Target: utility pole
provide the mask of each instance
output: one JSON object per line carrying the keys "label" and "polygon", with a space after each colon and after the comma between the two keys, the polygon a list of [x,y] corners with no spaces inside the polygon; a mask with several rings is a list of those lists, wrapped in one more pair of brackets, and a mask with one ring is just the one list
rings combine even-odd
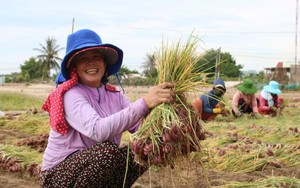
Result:
{"label": "utility pole", "polygon": [[298,66],[297,57],[297,41],[298,25],[298,0],[296,0],[296,22],[295,37],[295,69],[293,79],[294,82],[297,82],[297,75],[296,77],[297,73],[297,69],[298,67],[297,64]]}
{"label": "utility pole", "polygon": [[215,72],[215,80],[219,78],[220,72],[219,68],[220,68],[219,64],[220,65],[221,47],[219,47],[219,50],[218,48],[216,57]]}
{"label": "utility pole", "polygon": [[75,18],[73,16],[72,27],[72,34],[74,31],[74,26]]}

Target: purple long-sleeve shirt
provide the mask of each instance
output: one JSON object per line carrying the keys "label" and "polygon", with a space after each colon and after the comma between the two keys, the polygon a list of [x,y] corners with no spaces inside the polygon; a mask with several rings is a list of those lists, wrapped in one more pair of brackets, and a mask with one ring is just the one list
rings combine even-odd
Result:
{"label": "purple long-sleeve shirt", "polygon": [[143,99],[143,97],[132,104],[122,93],[106,91],[104,87],[95,88],[88,87],[82,84],[78,84],[65,93],[63,98],[65,117],[68,123],[68,133],[64,136],[51,129],[49,135],[48,144],[43,157],[42,171],[53,167],[63,161],[68,156],[76,151],[85,149],[94,145],[99,142],[108,140],[120,144],[121,136],[123,132],[128,130],[129,132],[133,133],[138,129],[142,119],[149,111]]}

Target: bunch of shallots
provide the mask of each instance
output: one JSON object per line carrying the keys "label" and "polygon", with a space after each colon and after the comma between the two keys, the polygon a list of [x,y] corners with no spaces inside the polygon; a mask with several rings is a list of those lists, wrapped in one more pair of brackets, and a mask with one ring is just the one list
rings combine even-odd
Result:
{"label": "bunch of shallots", "polygon": [[191,36],[187,42],[182,45],[180,41],[173,45],[168,46],[163,44],[161,49],[157,54],[156,52],[155,60],[158,72],[158,83],[171,82],[175,84],[175,87],[173,91],[175,95],[175,99],[173,103],[167,104],[164,103],[154,108],[143,121],[138,131],[132,135],[132,139],[131,148],[135,155],[136,161],[143,164],[152,165],[160,165],[164,166],[169,165],[173,165],[178,157],[182,156],[186,156],[193,151],[200,151],[201,147],[199,141],[205,139],[204,132],[198,112],[193,109],[192,105],[188,102],[187,97],[188,92],[195,91],[206,83],[203,82],[204,74],[198,70],[199,68],[197,63],[201,57],[196,55],[196,50],[198,39]]}

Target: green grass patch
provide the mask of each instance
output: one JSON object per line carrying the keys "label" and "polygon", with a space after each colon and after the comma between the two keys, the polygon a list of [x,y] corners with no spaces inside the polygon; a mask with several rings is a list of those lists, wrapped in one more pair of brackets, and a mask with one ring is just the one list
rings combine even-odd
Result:
{"label": "green grass patch", "polygon": [[220,117],[215,120],[217,121],[209,122],[204,124],[205,129],[213,134],[213,136],[206,139],[202,143],[209,158],[208,162],[203,163],[206,168],[214,168],[222,171],[235,172],[249,172],[260,171],[267,165],[277,165],[281,167],[300,167],[300,161],[299,140],[300,138],[299,127],[297,131],[293,130],[300,124],[300,120],[299,116],[300,110],[299,108],[287,108],[284,112],[282,116],[276,117],[263,117],[259,119],[254,119],[246,116],[228,121],[229,118]]}
{"label": "green grass patch", "polygon": [[8,145],[4,145],[0,144],[0,147],[1,155],[6,158],[16,158],[21,162],[19,163],[25,166],[30,164],[35,163],[41,164],[42,163],[42,159],[43,153],[41,153],[37,151],[26,146],[20,146]]}
{"label": "green grass patch", "polygon": [[32,109],[34,108],[41,109],[42,104],[44,103],[44,99],[28,95],[18,93],[8,92],[0,92],[0,110],[2,111],[6,111],[25,110]]}
{"label": "green grass patch", "polygon": [[224,186],[222,187],[229,188],[253,188],[272,187],[288,187],[293,188],[300,187],[300,180],[296,178],[282,177],[271,177],[264,179],[254,182],[231,182],[227,184]]}
{"label": "green grass patch", "polygon": [[[204,128],[212,134],[202,141],[202,152],[198,153],[194,152],[190,155],[193,161],[200,162],[204,169],[211,169],[222,172],[231,173],[231,172],[238,173],[261,171],[266,169],[267,165],[276,164],[280,165],[279,170],[287,168],[300,169],[300,152],[299,148],[300,132],[299,126],[300,124],[300,108],[297,106],[289,106],[284,109],[282,117],[263,117],[259,119],[254,119],[246,116],[236,119],[231,116],[227,117],[217,117],[216,121],[204,123]],[[15,157],[25,166],[29,164],[36,163],[41,164],[43,154],[26,146],[16,146],[15,143],[20,140],[22,134],[30,136],[47,133],[50,131],[48,113],[41,113],[33,114],[27,110],[35,107],[39,109],[44,101],[38,98],[20,94],[5,93],[0,92],[0,110],[26,110],[27,112],[12,119],[5,117],[0,117],[0,128],[1,134],[0,151],[1,155],[12,158]],[[267,177],[253,182],[237,182],[229,181],[221,187],[300,187],[299,179],[291,177]],[[121,144],[128,144],[130,141],[130,132],[125,132],[122,136]],[[140,93],[130,93],[132,98],[139,98]],[[272,170],[276,170],[277,166],[272,166]],[[298,131],[292,130],[298,127]],[[268,155],[268,151],[273,153]],[[17,134],[10,134],[12,132]]]}
{"label": "green grass patch", "polygon": [[0,126],[19,132],[24,133],[31,135],[36,134],[40,134],[49,133],[50,128],[49,121],[49,117],[47,113],[40,113],[34,114],[30,113],[26,113],[21,115],[15,119],[11,120],[8,120],[4,118],[0,118]]}

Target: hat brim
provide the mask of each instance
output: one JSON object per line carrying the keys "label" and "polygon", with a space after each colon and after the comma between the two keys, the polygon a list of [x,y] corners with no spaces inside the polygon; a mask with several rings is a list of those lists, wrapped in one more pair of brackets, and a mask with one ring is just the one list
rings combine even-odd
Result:
{"label": "hat brim", "polygon": [[123,51],[117,47],[111,44],[94,45],[92,44],[85,44],[84,46],[80,46],[75,49],[71,52],[65,56],[61,64],[61,72],[64,78],[68,79],[69,77],[69,68],[72,63],[72,61],[74,57],[83,52],[89,51],[92,50],[99,50],[104,56],[105,63],[107,64],[106,71],[107,69],[107,76],[109,76],[118,72],[122,64],[123,58]]}
{"label": "hat brim", "polygon": [[243,85],[243,84],[240,85],[239,86],[238,84],[237,89],[243,93],[248,94],[255,94],[257,92],[257,88],[253,86],[252,88],[245,88]]}
{"label": "hat brim", "polygon": [[268,85],[263,88],[266,92],[274,94],[280,94],[281,92],[281,90],[272,88]]}
{"label": "hat brim", "polygon": [[95,50],[99,51],[100,53],[104,55],[104,59],[106,64],[108,65],[112,65],[116,63],[118,58],[118,54],[116,50],[112,48],[103,46],[97,46],[95,47],[86,48],[76,51],[68,60],[66,66],[69,70],[70,65],[75,57],[84,52]]}
{"label": "hat brim", "polygon": [[217,88],[223,90],[225,92],[226,92],[226,88],[222,85],[221,84],[217,84],[216,86],[215,84],[213,88]]}

